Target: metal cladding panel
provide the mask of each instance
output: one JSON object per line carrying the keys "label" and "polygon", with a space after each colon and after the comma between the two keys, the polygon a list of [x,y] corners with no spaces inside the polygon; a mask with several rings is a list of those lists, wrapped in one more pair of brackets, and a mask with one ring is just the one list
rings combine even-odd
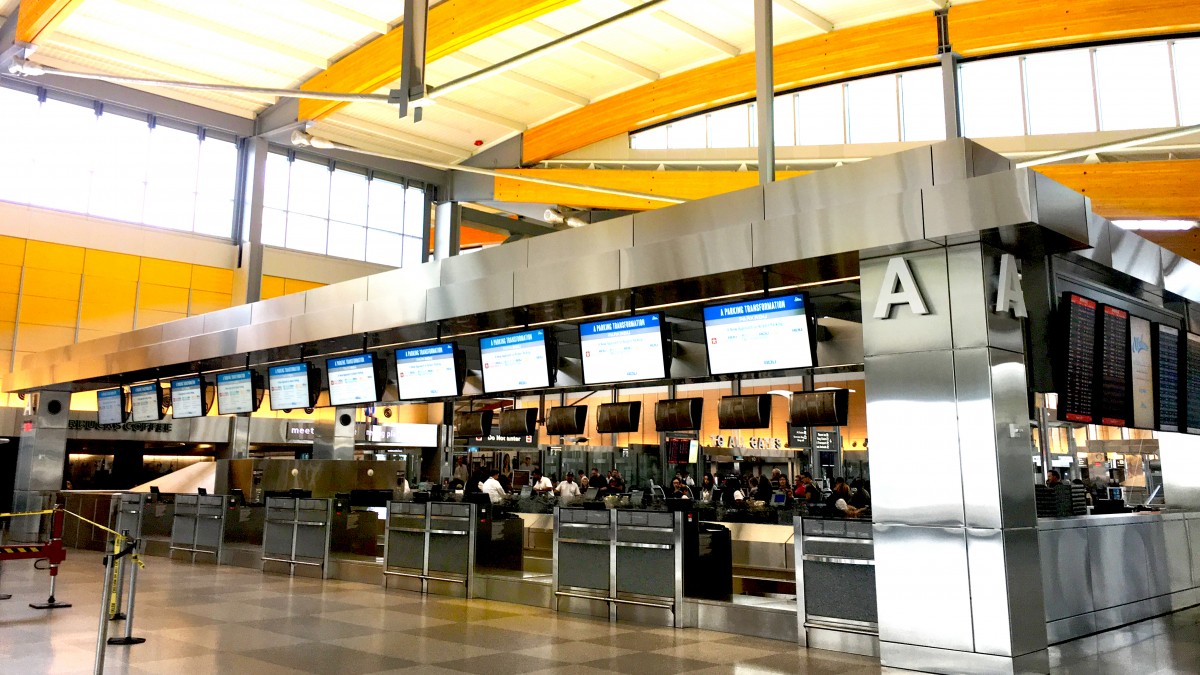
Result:
{"label": "metal cladding panel", "polygon": [[762,186],[755,186],[720,195],[635,214],[633,218],[633,243],[637,247],[668,240],[675,241],[679,238],[689,235],[765,219]]}
{"label": "metal cladding panel", "polygon": [[291,318],[282,318],[277,320],[258,322],[237,329],[236,349],[237,353],[245,353],[289,345],[291,330]]}
{"label": "metal cladding panel", "polygon": [[409,299],[414,295],[424,296],[424,293],[415,293],[416,289],[425,290],[436,287],[441,284],[441,261],[430,261],[422,264],[388,271],[366,277],[367,285],[367,301],[374,301],[398,298]]}
{"label": "metal cladding panel", "polygon": [[621,288],[632,288],[749,268],[753,263],[752,240],[752,227],[750,223],[737,225],[648,244],[642,244],[620,251]]}
{"label": "metal cladding panel", "polygon": [[1162,547],[1166,554],[1165,558],[1168,570],[1168,591],[1173,593],[1186,590],[1196,585],[1192,579],[1191,559],[1187,525],[1183,519],[1175,520],[1164,520],[1162,522]]}
{"label": "metal cladding panel", "polygon": [[1093,261],[1106,267],[1112,267],[1112,252],[1109,231],[1110,222],[1106,219],[1091,212],[1089,203],[1087,218],[1087,231],[1090,248],[1075,252],[1079,256]]}
{"label": "metal cladding panel", "polygon": [[1164,289],[1193,301],[1200,302],[1200,265],[1162,248],[1161,252]]}
{"label": "metal cladding panel", "polygon": [[118,349],[127,349],[144,346],[164,341],[163,328],[161,324],[155,326],[139,329],[118,335]]}
{"label": "metal cladding panel", "polygon": [[64,467],[67,460],[67,428],[38,428],[33,431],[22,433],[20,440],[21,452],[18,451],[16,476],[14,486],[16,490],[43,491],[56,491],[62,488]]}
{"label": "metal cladding panel", "polygon": [[586,227],[569,229],[536,237],[528,240],[529,248],[529,260],[531,265],[544,265],[556,262],[572,263],[581,253],[596,254],[632,247],[634,240],[634,216],[627,216],[592,224]]}
{"label": "metal cladding panel", "polygon": [[446,286],[462,282],[509,274],[528,266],[529,258],[529,240],[520,240],[471,253],[455,256],[441,261],[440,286]]}
{"label": "metal cladding panel", "polygon": [[305,307],[305,294],[297,293],[259,301],[251,304],[252,324],[261,324],[282,319],[287,319],[304,313]]}
{"label": "metal cladding panel", "polygon": [[[611,291],[621,288],[620,267],[620,250],[612,250],[591,255],[580,255],[568,261],[558,261],[551,263],[516,271],[514,301],[516,305],[526,305]],[[580,251],[590,250],[585,248]]]}
{"label": "metal cladding panel", "polygon": [[334,307],[314,312],[307,312],[303,315],[291,318],[290,342],[294,344],[303,342],[327,339],[353,334],[353,305]]}
{"label": "metal cladding panel", "polygon": [[956,138],[933,144],[931,148],[933,165],[933,184],[940,185],[950,182],[967,179],[994,173],[1009,171],[1013,168],[1012,162],[995,152],[969,139],[963,138]]}
{"label": "metal cladding panel", "polygon": [[308,314],[334,308],[344,307],[367,299],[367,279],[363,277],[312,289],[303,293],[305,300],[304,314]]}
{"label": "metal cladding panel", "polygon": [[[1172,506],[1192,510],[1200,510],[1200,437],[1181,433],[1159,432],[1159,453],[1161,460],[1164,492],[1170,495],[1169,499]],[[1196,570],[1197,582],[1200,582],[1200,567]],[[1196,543],[1200,546],[1200,536]],[[1200,526],[1196,530],[1200,535]],[[1200,520],[1195,524],[1200,525]]]}
{"label": "metal cladding panel", "polygon": [[1145,239],[1133,232],[1124,230],[1108,223],[1107,227],[1112,250],[1112,267],[1118,271],[1155,286],[1163,286],[1163,271],[1160,251],[1161,247]]}
{"label": "metal cladding panel", "polygon": [[426,321],[435,321],[455,317],[511,308],[514,306],[514,285],[513,274],[509,273],[428,289],[427,295]]}
{"label": "metal cladding panel", "polygon": [[1081,244],[1090,244],[1090,234],[1087,227],[1089,208],[1086,198],[1081,194],[1043,175],[1029,169],[1022,169],[1017,172],[1025,172],[1033,178],[1037,217],[1036,223]]}
{"label": "metal cladding panel", "polygon": [[210,333],[232,329],[251,324],[252,308],[249,304],[237,306],[200,315],[203,319],[203,333]]}
{"label": "metal cladding panel", "polygon": [[[949,350],[865,357],[865,371],[867,386],[867,428],[871,443],[873,514],[876,523],[894,523],[928,526],[962,526],[964,522],[963,483],[960,454],[953,354]],[[935,490],[920,490],[920,498],[913,495],[912,466],[922,466],[922,481],[939,487]]]}
{"label": "metal cladding panel", "polygon": [[194,337],[190,339],[190,346],[187,360],[200,360],[225,356],[236,353],[238,328],[230,329]]}
{"label": "metal cladding panel", "polygon": [[[1044,611],[1047,622],[1054,621],[1093,612],[1095,608],[1092,598],[1087,527],[1049,530],[1039,529],[1038,533],[1041,579],[1047,581],[1043,585]],[[1065,579],[1075,579],[1074,584],[1059,583]]]}
{"label": "metal cladding panel", "polygon": [[976,233],[982,230],[1035,223],[1035,214],[1031,173],[1024,171],[1013,171],[984,176],[923,189],[925,238],[934,238]]}
{"label": "metal cladding panel", "polygon": [[764,189],[764,221],[841,204],[850,204],[863,200],[866,196],[900,193],[932,186],[934,175],[931,148],[926,146],[860,162],[853,163],[768,184]]}
{"label": "metal cladding panel", "polygon": [[963,529],[883,524],[876,522],[873,529],[880,640],[971,652],[973,646],[971,600],[966,537]]}
{"label": "metal cladding panel", "polygon": [[426,316],[427,298],[423,288],[420,294],[393,295],[354,304],[353,332],[361,333],[423,323]]}
{"label": "metal cladding panel", "polygon": [[201,314],[162,324],[163,339],[167,341],[186,338],[201,334],[205,332],[210,332],[205,330],[205,325],[208,315]]}
{"label": "metal cladding panel", "polygon": [[955,349],[988,346],[997,347],[1019,353],[1024,351],[1024,339],[1021,321],[1010,311],[994,312],[998,290],[1000,257],[999,252],[989,247],[978,244],[967,244],[947,248],[947,260],[953,341]]}
{"label": "metal cladding panel", "polygon": [[[887,195],[819,209],[809,210],[753,224],[753,265],[761,266],[871,248],[890,246],[921,239],[923,235],[921,196],[919,190],[904,193]],[[863,223],[871,223],[869,228],[862,227]]]}
{"label": "metal cladding panel", "polygon": [[[863,312],[864,350],[867,355],[872,355],[952,348],[951,315],[947,254],[943,248],[929,251],[865,260],[860,264],[862,306]],[[907,261],[929,311],[928,315],[916,315],[909,305],[899,305],[892,308],[888,319],[876,319],[873,315],[882,290],[889,261],[896,257],[902,257]]]}

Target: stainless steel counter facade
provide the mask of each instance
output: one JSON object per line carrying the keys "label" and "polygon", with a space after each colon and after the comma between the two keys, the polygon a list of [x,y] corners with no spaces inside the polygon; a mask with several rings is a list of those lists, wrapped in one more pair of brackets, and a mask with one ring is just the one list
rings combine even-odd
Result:
{"label": "stainless steel counter facade", "polygon": [[1040,550],[1047,636],[1050,643],[1057,643],[1191,606],[1200,604],[1200,512],[1174,513],[1151,512],[1039,520],[1037,529]]}

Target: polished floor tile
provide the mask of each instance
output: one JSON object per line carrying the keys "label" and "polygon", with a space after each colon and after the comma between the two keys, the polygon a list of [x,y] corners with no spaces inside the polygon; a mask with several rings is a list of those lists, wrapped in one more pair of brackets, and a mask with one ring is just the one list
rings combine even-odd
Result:
{"label": "polished floor tile", "polygon": [[[253,675],[299,674],[360,675],[497,675],[507,672],[543,675],[670,675],[774,675],[793,672],[814,675],[872,675],[883,672],[878,659],[798,647],[794,644],[702,630],[640,626],[492,601],[427,596],[362,584],[271,575],[245,569],[149,558],[140,577],[133,635],[148,639],[144,645],[106,647],[106,674],[115,675],[242,673]],[[52,675],[91,672],[95,653],[102,569],[95,554],[72,551],[59,579],[58,597],[76,606],[47,612],[29,608],[27,603],[45,600],[48,578],[27,563],[6,563],[0,576],[0,591],[16,596],[0,603],[0,675]],[[1200,607],[1050,648],[1052,674],[1170,675],[1200,672]],[[108,624],[113,636],[124,632],[122,622]]]}

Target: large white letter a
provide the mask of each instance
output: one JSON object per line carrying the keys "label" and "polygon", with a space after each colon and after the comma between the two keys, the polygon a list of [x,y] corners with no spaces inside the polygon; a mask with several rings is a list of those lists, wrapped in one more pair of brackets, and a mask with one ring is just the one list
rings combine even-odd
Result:
{"label": "large white letter a", "polygon": [[890,318],[892,307],[896,305],[907,304],[915,315],[927,315],[929,311],[911,270],[906,260],[902,256],[889,259],[873,316],[877,319],[886,319]]}

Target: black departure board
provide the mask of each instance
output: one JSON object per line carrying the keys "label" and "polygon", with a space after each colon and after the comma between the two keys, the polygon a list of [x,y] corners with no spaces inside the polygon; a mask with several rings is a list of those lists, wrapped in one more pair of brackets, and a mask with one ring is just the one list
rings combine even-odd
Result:
{"label": "black departure board", "polygon": [[1188,333],[1186,343],[1186,382],[1184,390],[1186,409],[1186,433],[1200,433],[1200,335]]}
{"label": "black departure board", "polygon": [[1098,408],[1101,424],[1111,426],[1131,426],[1130,416],[1132,405],[1130,374],[1130,319],[1128,311],[1102,304],[1099,313],[1100,318],[1099,335],[1099,395]]}
{"label": "black departure board", "polygon": [[1179,342],[1180,332],[1177,328],[1155,323],[1153,335],[1154,340],[1153,349],[1155,368],[1154,378],[1156,391],[1155,404],[1155,423],[1158,430],[1176,432],[1180,431],[1180,346]]}
{"label": "black departure board", "polygon": [[1059,305],[1061,316],[1061,352],[1060,363],[1062,375],[1059,387],[1058,416],[1060,420],[1081,423],[1092,423],[1096,421],[1095,407],[1096,349],[1096,334],[1098,303],[1077,294],[1065,292]]}

